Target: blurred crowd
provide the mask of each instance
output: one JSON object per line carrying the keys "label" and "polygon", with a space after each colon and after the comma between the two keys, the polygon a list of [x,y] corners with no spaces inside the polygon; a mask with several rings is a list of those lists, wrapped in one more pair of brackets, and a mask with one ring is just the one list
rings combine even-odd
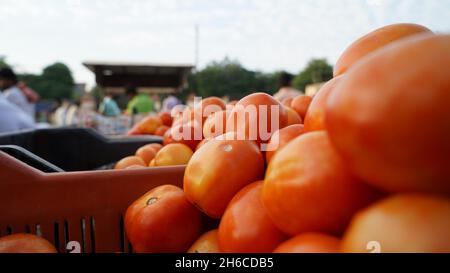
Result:
{"label": "blurred crowd", "polygon": [[[40,99],[38,93],[30,88],[23,82],[18,81],[17,76],[11,68],[1,68],[0,73],[0,126],[0,133],[9,132],[26,129],[40,128],[52,126],[74,126],[95,128],[107,134],[119,134],[129,129],[138,118],[150,113],[165,111],[170,111],[177,105],[183,104],[193,106],[196,93],[189,93],[184,103],[177,97],[170,94],[164,95],[163,100],[159,95],[153,94],[139,93],[135,86],[127,86],[124,94],[118,94],[108,90],[103,93],[98,103],[90,93],[83,94],[76,102],[66,99],[48,103],[45,111],[36,113],[36,104]],[[286,98],[298,96],[301,92],[291,87],[292,75],[283,72],[279,78],[279,91],[275,93],[274,97],[281,101]]]}

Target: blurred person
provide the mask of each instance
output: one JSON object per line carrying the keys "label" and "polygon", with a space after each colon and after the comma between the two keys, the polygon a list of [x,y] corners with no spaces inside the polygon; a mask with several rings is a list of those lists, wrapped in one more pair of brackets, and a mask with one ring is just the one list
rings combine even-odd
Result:
{"label": "blurred person", "polygon": [[66,123],[66,118],[68,110],[70,106],[70,102],[69,101],[64,99],[60,104],[55,111],[54,116],[54,121],[55,125],[60,126],[68,125]]}
{"label": "blurred person", "polygon": [[106,91],[106,93],[99,107],[99,112],[103,115],[109,117],[114,117],[119,116],[121,112],[116,101],[114,100],[113,95],[111,91]]}
{"label": "blurred person", "polygon": [[132,86],[128,86],[126,90],[126,93],[130,100],[128,103],[127,108],[127,113],[132,115],[137,114],[144,113],[148,113],[154,111],[154,103],[148,95],[143,93],[138,93],[136,88]]}
{"label": "blurred person", "polygon": [[3,92],[4,95],[7,100],[14,104],[23,111],[27,114],[34,120],[35,116],[35,107],[34,102],[30,102],[25,94],[30,90],[23,91],[19,88],[18,83],[17,77],[13,70],[9,68],[2,68],[0,71],[0,88]]}
{"label": "blurred person", "polygon": [[161,109],[161,100],[159,95],[155,94],[154,93],[151,97],[151,98],[154,103],[154,111],[159,112]]}
{"label": "blurred person", "polygon": [[29,87],[25,82],[21,81],[20,80],[17,84],[17,86],[23,93],[27,99],[30,103],[35,103],[39,101],[40,99],[40,97],[38,93],[34,90]]}
{"label": "blurred person", "polygon": [[285,72],[281,72],[278,78],[280,89],[272,96],[276,99],[281,102],[285,99],[290,98],[294,98],[299,95],[302,95],[303,93],[302,91],[298,90],[293,87],[292,86],[293,75],[289,73]]}
{"label": "blurred person", "polygon": [[0,91],[0,133],[10,132],[25,129],[35,128],[35,124],[33,119],[27,114],[22,110],[14,104],[7,100],[5,96]]}
{"label": "blurred person", "polygon": [[186,105],[190,107],[194,107],[195,100],[196,94],[193,92],[191,92],[186,99]]}
{"label": "blurred person", "polygon": [[164,99],[162,105],[162,111],[171,111],[176,105],[180,105],[181,103],[181,101],[176,97],[172,95],[170,95]]}

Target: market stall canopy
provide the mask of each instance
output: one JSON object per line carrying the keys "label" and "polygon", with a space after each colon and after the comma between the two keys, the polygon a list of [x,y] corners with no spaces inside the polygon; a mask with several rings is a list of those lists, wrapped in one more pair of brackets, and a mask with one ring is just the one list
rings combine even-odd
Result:
{"label": "market stall canopy", "polygon": [[133,86],[137,88],[141,91],[152,93],[171,93],[180,92],[182,88],[187,85],[187,77],[193,66],[189,64],[168,64],[146,63],[111,62],[84,62],[83,64],[96,75],[96,84],[103,88],[123,92],[124,88],[129,86]]}

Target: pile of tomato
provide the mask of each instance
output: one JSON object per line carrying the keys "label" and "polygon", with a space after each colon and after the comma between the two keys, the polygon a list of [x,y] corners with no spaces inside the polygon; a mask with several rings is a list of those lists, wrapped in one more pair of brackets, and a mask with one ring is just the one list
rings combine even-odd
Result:
{"label": "pile of tomato", "polygon": [[[326,83],[313,98],[304,95],[279,101],[264,93],[254,93],[236,102],[227,104],[218,98],[207,98],[194,108],[187,108],[174,118],[172,127],[164,136],[164,148],[175,144],[193,151],[183,158],[187,165],[182,189],[171,185],[165,185],[151,190],[130,206],[126,215],[125,226],[128,237],[137,252],[421,252],[450,252],[450,100],[450,74],[445,68],[450,65],[450,35],[435,35],[425,27],[411,24],[398,24],[384,27],[368,34],[350,45],[337,62],[333,79]],[[263,113],[259,110],[243,119],[237,119],[241,107],[251,106],[278,106],[277,121],[280,128],[267,139],[260,135],[250,138],[249,127],[260,122]],[[173,134],[185,130],[201,134],[203,138],[174,140]],[[218,220],[217,229],[204,230],[204,216]],[[214,112],[202,113],[210,104],[216,106]],[[261,151],[261,144],[267,144],[267,151]],[[238,132],[243,132],[244,139],[238,137]]]}
{"label": "pile of tomato", "polygon": [[[164,145],[152,144],[139,149],[135,156],[124,159],[116,165],[117,169],[186,164],[182,189],[172,185],[164,185],[153,189],[131,204],[126,213],[125,226],[127,236],[135,252],[235,252],[244,253],[279,252],[283,253],[332,252],[450,252],[450,71],[450,35],[435,34],[423,26],[411,24],[395,24],[376,30],[357,40],[344,51],[334,69],[334,78],[325,84],[314,97],[300,96],[279,101],[265,93],[255,93],[228,104],[218,98],[206,98],[198,105],[171,115],[164,113],[137,126],[152,133],[164,125]],[[252,138],[249,128],[253,126],[271,128],[271,120],[261,124],[265,115],[274,117],[279,127],[267,137],[259,134]],[[247,106],[256,106],[256,112],[241,119],[238,114]],[[180,138],[179,133],[190,132],[190,138]],[[264,112],[260,109],[279,109],[274,112]],[[206,114],[204,109],[215,109]]]}

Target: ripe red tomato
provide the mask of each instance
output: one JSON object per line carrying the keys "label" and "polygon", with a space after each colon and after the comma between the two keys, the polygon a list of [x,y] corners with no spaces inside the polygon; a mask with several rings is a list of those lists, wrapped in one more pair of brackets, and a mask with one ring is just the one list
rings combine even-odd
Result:
{"label": "ripe red tomato", "polygon": [[294,139],[274,155],[268,167],[263,187],[262,200],[269,215],[277,226],[286,233],[293,236],[307,232],[321,232],[329,234],[339,235],[344,231],[355,212],[376,200],[379,196],[378,192],[366,184],[353,177],[346,167],[345,163],[333,148],[326,132],[325,131],[306,133]]}
{"label": "ripe red tomato", "polygon": [[421,253],[450,253],[450,200],[446,198],[430,195],[414,193],[393,195],[374,204],[358,212],[353,218],[343,238],[342,247],[342,252],[363,252],[361,253],[376,252],[389,253],[393,252],[406,253],[404,252]]}
{"label": "ripe red tomato", "polygon": [[329,81],[323,86],[321,88],[312,100],[307,112],[304,120],[305,132],[319,131],[327,129],[326,128],[325,122],[326,104],[329,96],[333,91],[336,88],[337,84],[341,82],[343,75],[334,78]]}
{"label": "ripe red tomato", "polygon": [[260,253],[271,252],[273,249],[287,238],[272,222],[266,212],[260,199],[262,187],[262,181],[255,182],[245,187],[235,195],[229,204],[221,220],[219,227],[218,237],[220,249],[224,252],[247,253]]}
{"label": "ripe red tomato", "polygon": [[292,238],[286,241],[277,247],[273,252],[276,253],[336,253],[340,252],[340,239],[336,237],[325,234],[317,233],[303,233]]}
{"label": "ripe red tomato", "polygon": [[144,195],[134,202],[127,210],[125,218],[125,227],[126,233],[135,251],[139,253],[144,252],[186,252],[199,235],[201,230],[202,225],[201,214],[193,205],[189,203],[182,189],[172,185],[164,185],[155,188]]}
{"label": "ripe red tomato", "polygon": [[224,101],[221,99],[217,97],[209,97],[204,99],[198,104],[200,105],[196,105],[194,111],[194,116],[195,114],[197,120],[201,120],[204,123],[207,118],[212,114],[226,109],[226,105]]}
{"label": "ripe red tomato", "polygon": [[220,253],[219,245],[218,244],[218,234],[217,229],[215,229],[207,232],[200,236],[189,249],[187,253]]}
{"label": "ripe red tomato", "polygon": [[53,245],[45,239],[35,235],[31,234],[23,234],[17,233],[19,234],[15,234],[6,236],[0,238],[0,253],[57,253],[57,251]]}
{"label": "ripe red tomato", "polygon": [[237,132],[239,139],[244,139],[256,141],[258,143],[267,143],[274,132],[286,126],[288,122],[288,113],[283,105],[271,96],[265,93],[254,93],[243,98],[235,105],[228,118],[226,127],[227,132]]}
{"label": "ripe red tomato", "polygon": [[296,125],[291,125],[279,130],[273,134],[270,141],[267,146],[266,157],[266,162],[269,163],[274,154],[292,140],[304,133],[304,129],[303,125],[299,124],[294,124]]}
{"label": "ripe red tomato", "polygon": [[312,98],[311,96],[303,95],[299,95],[292,100],[291,104],[291,108],[295,110],[301,118],[303,120],[304,120],[310,104],[312,100]]}
{"label": "ripe red tomato", "polygon": [[[450,35],[422,34],[403,39],[380,49],[361,60],[351,69],[345,73],[342,81],[331,94],[327,102],[326,117],[326,127],[333,145],[355,175],[375,186],[390,192],[421,192],[450,194],[450,91],[450,78],[448,70],[442,68],[450,66]],[[414,65],[410,64],[414,59]]]}
{"label": "ripe red tomato", "polygon": [[188,146],[191,150],[195,151],[197,146],[203,139],[203,135],[202,128],[198,122],[194,121],[191,121],[187,123],[182,123],[178,125],[175,125],[165,133],[164,137],[163,144],[166,145],[174,143],[180,143]]}
{"label": "ripe red tomato", "polygon": [[184,190],[189,200],[209,216],[215,218],[220,218],[228,204],[235,194],[241,189],[248,184],[261,179],[264,174],[264,161],[261,153],[256,145],[252,141],[244,140],[222,140],[212,139],[204,144],[201,148],[196,151],[190,160],[186,168],[184,179]]}
{"label": "ripe red tomato", "polygon": [[173,118],[170,112],[164,111],[166,112],[160,112],[158,115],[158,116],[162,122],[162,124],[166,126],[171,127],[173,122]]}

